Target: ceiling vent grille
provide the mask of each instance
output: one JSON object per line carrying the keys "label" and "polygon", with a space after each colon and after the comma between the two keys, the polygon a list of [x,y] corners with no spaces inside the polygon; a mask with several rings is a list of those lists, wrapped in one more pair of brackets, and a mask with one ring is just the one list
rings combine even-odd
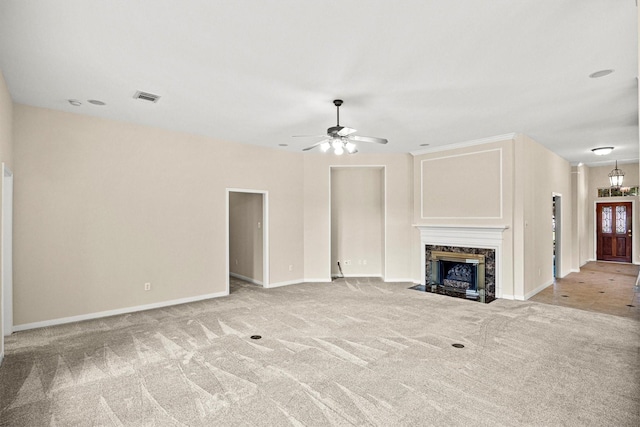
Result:
{"label": "ceiling vent grille", "polygon": [[152,102],[157,103],[160,97],[161,96],[157,95],[146,92],[141,91],[137,91],[134,96],[134,99],[138,99]]}

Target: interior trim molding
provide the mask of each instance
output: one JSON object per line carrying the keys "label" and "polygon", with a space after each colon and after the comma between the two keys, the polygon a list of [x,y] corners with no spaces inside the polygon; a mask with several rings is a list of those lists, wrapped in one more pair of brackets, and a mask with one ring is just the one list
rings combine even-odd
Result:
{"label": "interior trim molding", "polygon": [[383,278],[384,277],[380,274],[343,274],[343,277],[346,278],[356,278],[360,277],[365,278],[378,278],[382,280]]}
{"label": "interior trim molding", "polygon": [[518,133],[509,133],[506,134],[472,140],[456,143],[437,146],[422,149],[408,152],[413,156],[417,156],[437,152],[445,151],[490,143],[500,142],[508,140],[514,140]]}
{"label": "interior trim molding", "polygon": [[331,283],[333,279],[329,278],[305,278],[304,281],[304,283]]}
{"label": "interior trim molding", "polygon": [[229,274],[230,276],[256,285],[263,286],[263,282],[246,276],[241,275],[236,273],[230,272]]}
{"label": "interior trim molding", "polygon": [[226,291],[166,301],[136,306],[79,315],[42,321],[18,325],[14,325],[13,332],[17,332],[27,330],[59,325],[64,324],[113,316],[117,315],[149,310],[159,308],[216,298],[220,297],[229,296],[228,290]]}
{"label": "interior trim molding", "polygon": [[268,284],[268,285],[264,287],[269,289],[279,287],[293,285],[300,284],[304,283],[300,280],[292,280],[288,281],[278,282]]}
{"label": "interior trim molding", "polygon": [[426,253],[425,245],[436,245],[466,247],[491,249],[495,250],[495,298],[524,300],[524,295],[509,295],[503,293],[503,273],[502,268],[503,258],[503,232],[510,227],[506,225],[487,226],[443,225],[413,225],[420,230],[421,278],[421,284],[426,285],[426,267],[425,265]]}
{"label": "interior trim molding", "polygon": [[405,283],[416,284],[420,284],[420,281],[417,280],[412,278],[385,278],[384,281],[386,283]]}
{"label": "interior trim molding", "polygon": [[[500,147],[466,153],[462,153],[420,160],[420,216],[422,220],[445,219],[456,219],[475,220],[479,219],[483,220],[490,219],[503,219],[504,215],[504,168],[503,149]],[[424,169],[425,162],[429,162],[458,157],[468,156],[486,153],[490,153],[491,152],[498,152],[499,156],[499,212],[499,216],[489,216],[477,217],[471,216],[457,217],[447,216],[443,217],[435,216],[425,216],[424,192],[425,188]]]}
{"label": "interior trim molding", "polygon": [[549,286],[553,284],[554,280],[553,279],[544,283],[533,290],[529,292],[524,295],[524,299],[527,300],[545,289]]}

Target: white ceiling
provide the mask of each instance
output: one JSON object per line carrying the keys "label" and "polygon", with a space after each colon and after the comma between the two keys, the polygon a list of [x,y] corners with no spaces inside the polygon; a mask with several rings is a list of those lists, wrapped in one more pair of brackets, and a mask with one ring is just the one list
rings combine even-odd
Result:
{"label": "white ceiling", "polygon": [[[638,160],[637,11],[635,0],[420,0],[416,1],[360,0],[243,0],[237,1],[95,0],[0,1],[0,65],[14,102],[205,135],[220,139],[297,151],[317,140],[290,137],[297,134],[321,134],[336,123],[333,99],[342,97],[341,124],[360,130],[357,134],[389,138],[387,146],[359,144],[360,152],[406,152],[420,150],[423,143],[434,147],[514,132],[527,134],[571,162],[623,161]],[[132,99],[138,89],[163,96],[157,104]],[[595,157],[589,149],[610,144],[616,150],[604,159]],[[592,80],[588,75],[603,68],[616,70],[607,77]],[[108,103],[101,107],[85,102],[94,98]],[[69,105],[68,99],[82,100],[80,108]]]}

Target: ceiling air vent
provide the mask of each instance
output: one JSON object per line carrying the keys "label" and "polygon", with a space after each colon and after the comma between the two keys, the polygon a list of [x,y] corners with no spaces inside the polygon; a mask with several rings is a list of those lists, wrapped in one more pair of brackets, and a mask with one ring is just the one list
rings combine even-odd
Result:
{"label": "ceiling air vent", "polygon": [[141,91],[137,91],[134,96],[134,99],[139,99],[156,103],[159,100],[160,96],[158,95],[153,94]]}

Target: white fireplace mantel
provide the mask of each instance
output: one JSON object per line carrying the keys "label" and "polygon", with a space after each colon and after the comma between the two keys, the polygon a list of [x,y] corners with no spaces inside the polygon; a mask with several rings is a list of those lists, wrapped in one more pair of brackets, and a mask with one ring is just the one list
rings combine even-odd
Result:
{"label": "white fireplace mantel", "polygon": [[422,285],[426,283],[425,275],[426,271],[425,264],[425,259],[426,255],[425,246],[430,245],[455,246],[464,247],[494,249],[496,260],[496,298],[503,298],[502,283],[502,257],[503,235],[504,231],[510,227],[506,225],[413,225],[420,230],[421,239],[422,267]]}

